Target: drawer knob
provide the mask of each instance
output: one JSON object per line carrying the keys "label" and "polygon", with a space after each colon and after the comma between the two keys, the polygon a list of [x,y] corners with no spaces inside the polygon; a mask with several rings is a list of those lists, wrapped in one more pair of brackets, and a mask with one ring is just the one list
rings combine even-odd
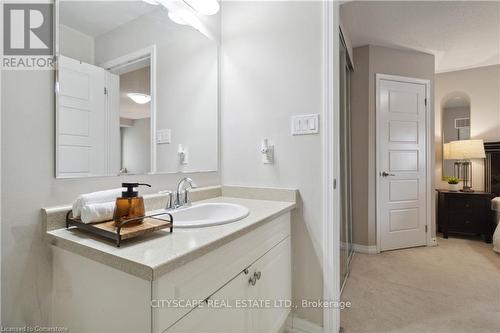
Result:
{"label": "drawer knob", "polygon": [[249,284],[252,284],[250,285],[255,286],[256,282],[257,282],[257,278],[255,274],[254,273],[254,277],[253,275],[249,280]]}
{"label": "drawer knob", "polygon": [[465,206],[466,208],[470,208],[470,204],[466,203]]}

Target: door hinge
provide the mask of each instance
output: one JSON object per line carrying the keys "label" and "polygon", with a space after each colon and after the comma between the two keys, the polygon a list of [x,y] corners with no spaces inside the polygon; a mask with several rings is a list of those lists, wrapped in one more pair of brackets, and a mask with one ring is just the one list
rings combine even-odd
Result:
{"label": "door hinge", "polygon": [[104,87],[104,94],[107,95],[108,93],[108,91],[106,87]]}
{"label": "door hinge", "polygon": [[425,98],[424,101],[425,106],[427,106],[427,98]]}
{"label": "door hinge", "polygon": [[429,226],[425,225],[425,233],[429,232],[428,231],[428,227]]}
{"label": "door hinge", "polygon": [[336,189],[337,187],[337,179],[334,179],[333,182],[333,189]]}

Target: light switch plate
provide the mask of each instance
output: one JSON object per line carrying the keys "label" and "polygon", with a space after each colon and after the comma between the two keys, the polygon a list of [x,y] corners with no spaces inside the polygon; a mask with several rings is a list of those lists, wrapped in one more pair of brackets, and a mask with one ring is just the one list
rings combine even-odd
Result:
{"label": "light switch plate", "polygon": [[157,144],[170,144],[171,142],[171,129],[162,129],[157,131]]}
{"label": "light switch plate", "polygon": [[319,134],[319,114],[310,114],[308,115],[300,115],[292,116],[291,131],[292,135],[302,135]]}

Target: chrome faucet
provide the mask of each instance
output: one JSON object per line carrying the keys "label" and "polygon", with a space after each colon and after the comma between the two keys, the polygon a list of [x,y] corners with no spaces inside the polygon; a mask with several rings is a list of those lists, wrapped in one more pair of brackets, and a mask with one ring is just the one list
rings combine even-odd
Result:
{"label": "chrome faucet", "polygon": [[[177,186],[177,190],[173,193],[169,193],[169,199],[166,209],[175,209],[191,205],[191,198],[189,189],[193,189],[198,187],[191,178],[185,177],[180,180]],[[173,201],[172,199],[173,196]]]}

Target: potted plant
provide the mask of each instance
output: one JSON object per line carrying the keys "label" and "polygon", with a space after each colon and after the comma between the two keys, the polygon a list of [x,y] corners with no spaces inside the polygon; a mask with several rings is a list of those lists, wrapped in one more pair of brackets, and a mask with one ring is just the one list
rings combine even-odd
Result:
{"label": "potted plant", "polygon": [[446,180],[448,184],[448,189],[451,191],[459,191],[460,189],[460,179],[456,177],[446,177]]}

